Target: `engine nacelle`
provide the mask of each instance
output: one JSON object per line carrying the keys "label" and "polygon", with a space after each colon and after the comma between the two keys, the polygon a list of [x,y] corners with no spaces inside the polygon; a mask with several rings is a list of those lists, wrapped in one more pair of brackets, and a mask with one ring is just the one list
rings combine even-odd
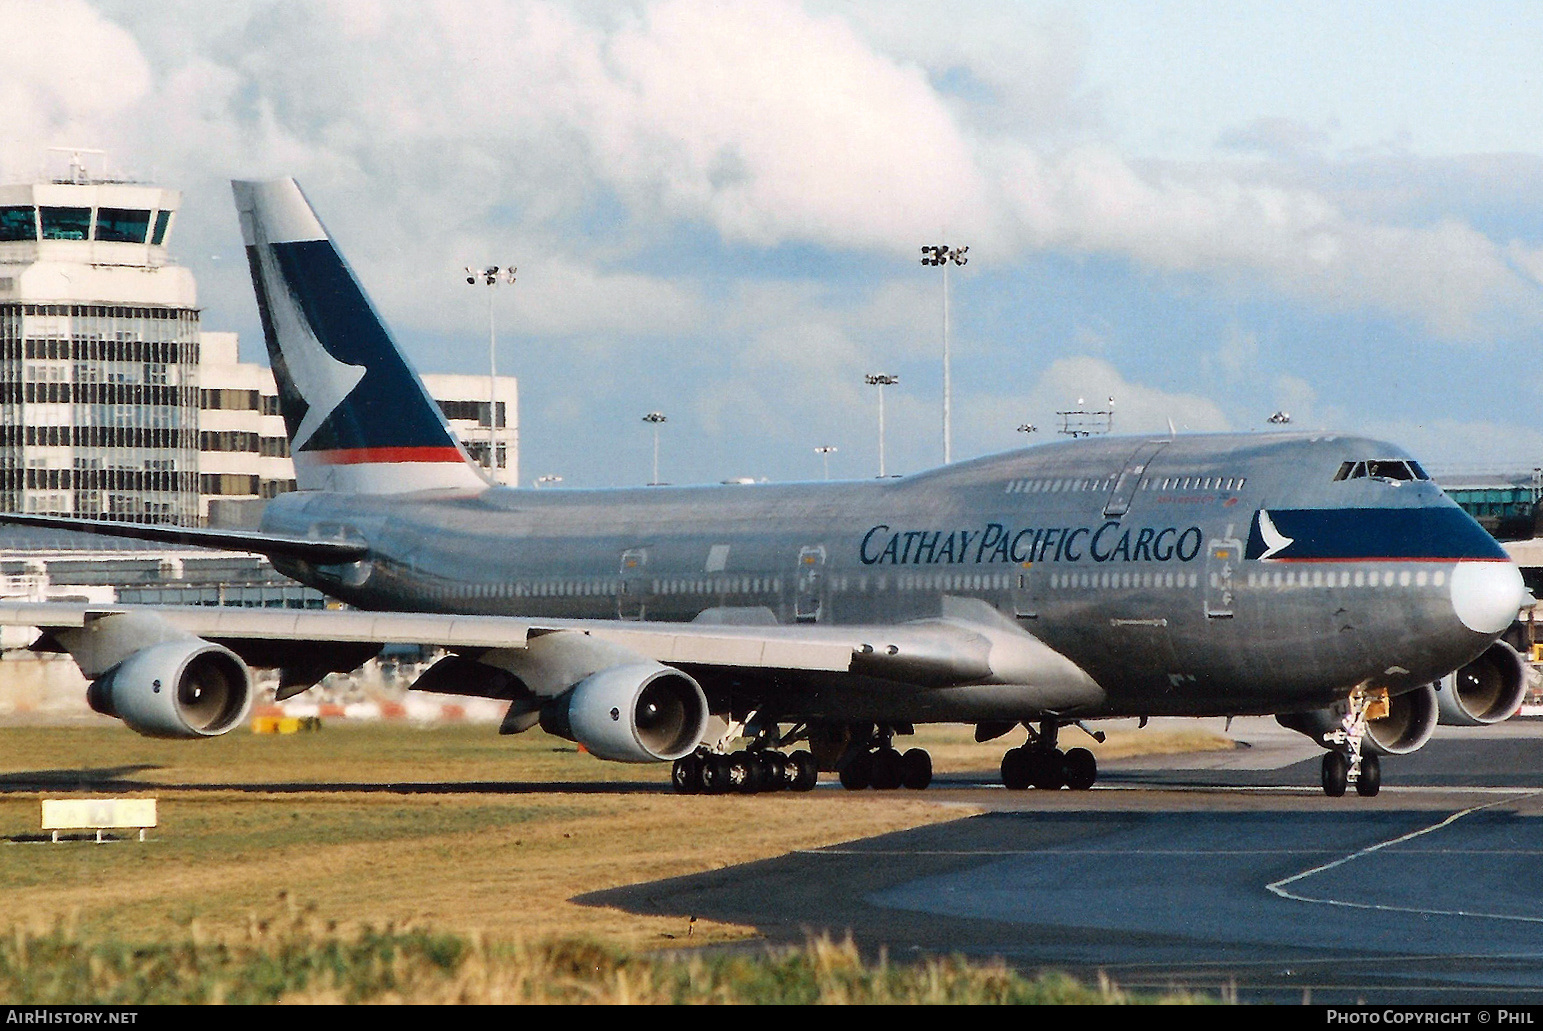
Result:
{"label": "engine nacelle", "polygon": [[542,707],[540,721],[545,731],[578,742],[599,758],[625,762],[670,761],[692,753],[705,733],[709,714],[706,696],[695,680],[679,670],[649,661],[614,666],[592,674]]}
{"label": "engine nacelle", "polygon": [[136,652],[89,684],[87,701],[96,712],[118,718],[135,731],[146,736],[169,738],[199,738],[223,735],[243,722],[252,704],[252,676],[244,663],[227,648],[196,638],[169,640]]}
{"label": "engine nacelle", "polygon": [[1440,723],[1444,725],[1477,726],[1500,722],[1515,714],[1522,702],[1526,687],[1523,659],[1512,646],[1503,641],[1497,641],[1474,661],[1440,680],[1436,686]]}
{"label": "engine nacelle", "polygon": [[[1423,746],[1434,733],[1438,718],[1437,694],[1432,685],[1427,686],[1389,698],[1389,713],[1383,717],[1368,721],[1366,733],[1362,741],[1362,749],[1381,755],[1395,755],[1408,754]],[[1276,718],[1281,725],[1304,734],[1323,745],[1323,735],[1340,728],[1348,710],[1348,704],[1342,702],[1330,707],[1301,713],[1279,714]]]}

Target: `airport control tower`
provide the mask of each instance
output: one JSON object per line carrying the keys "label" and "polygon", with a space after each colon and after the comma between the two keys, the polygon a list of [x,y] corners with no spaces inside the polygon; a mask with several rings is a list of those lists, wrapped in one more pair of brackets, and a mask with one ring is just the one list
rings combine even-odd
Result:
{"label": "airport control tower", "polygon": [[65,177],[0,186],[0,510],[137,521],[194,523],[199,513],[198,362],[199,317],[193,273],[171,261],[166,248],[180,198],[178,191],[91,175],[77,152]]}

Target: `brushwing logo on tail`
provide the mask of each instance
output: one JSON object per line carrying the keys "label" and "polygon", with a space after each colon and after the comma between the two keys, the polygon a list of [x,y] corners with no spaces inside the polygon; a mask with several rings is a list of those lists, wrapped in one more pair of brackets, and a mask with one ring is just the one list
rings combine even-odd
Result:
{"label": "brushwing logo on tail", "polygon": [[[286,290],[268,297],[270,317],[274,320],[277,340],[291,383],[306,403],[307,409],[294,434],[292,450],[301,450],[326,420],[358,385],[366,373],[365,367],[339,361],[328,352],[311,330],[292,294]],[[285,283],[270,246],[261,239],[255,250],[263,266],[265,282],[274,284]]]}

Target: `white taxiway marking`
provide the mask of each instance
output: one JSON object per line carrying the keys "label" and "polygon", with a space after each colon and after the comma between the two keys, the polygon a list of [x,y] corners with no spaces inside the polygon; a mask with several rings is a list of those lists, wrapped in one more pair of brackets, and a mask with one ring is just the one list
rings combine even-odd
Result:
{"label": "white taxiway marking", "polygon": [[1445,828],[1468,815],[1501,804],[1497,801],[1463,809],[1432,825],[1362,849],[1339,858],[1266,885],[1267,890],[1280,897],[1287,900],[1359,909],[1412,914],[1486,918],[1531,923],[1543,923],[1542,917],[1460,910],[1432,909],[1357,902],[1329,897],[1315,897],[1299,894],[1287,889],[1287,885],[1352,862],[1373,853]]}

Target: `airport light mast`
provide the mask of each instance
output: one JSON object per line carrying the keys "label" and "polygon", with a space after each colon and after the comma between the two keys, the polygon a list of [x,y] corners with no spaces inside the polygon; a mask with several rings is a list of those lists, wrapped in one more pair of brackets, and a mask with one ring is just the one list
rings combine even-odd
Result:
{"label": "airport light mast", "polygon": [[819,446],[814,448],[815,453],[820,454],[823,460],[824,480],[829,481],[829,455],[837,451],[838,447],[826,445],[827,446]]}
{"label": "airport light mast", "polygon": [[642,421],[651,425],[653,432],[653,468],[652,479],[649,485],[654,486],[660,485],[659,476],[659,458],[660,426],[668,421],[666,415],[659,411],[652,411],[642,416]]}
{"label": "airport light mast", "polygon": [[498,442],[498,406],[496,394],[496,346],[493,295],[493,287],[502,281],[512,284],[516,281],[516,267],[487,266],[480,269],[467,266],[465,270],[467,284],[476,285],[480,278],[488,287],[489,367],[489,427],[487,468],[492,479],[499,481],[497,456]]}
{"label": "airport light mast", "polygon": [[898,376],[890,374],[867,374],[864,381],[869,385],[878,387],[878,453],[879,467],[878,476],[882,478],[886,477],[885,450],[884,387],[897,384],[899,380]]}
{"label": "airport light mast", "polygon": [[964,266],[967,262],[968,246],[929,245],[921,247],[921,265],[934,267],[941,266],[943,270],[943,428],[944,464],[951,464],[951,358],[949,314],[949,264]]}

